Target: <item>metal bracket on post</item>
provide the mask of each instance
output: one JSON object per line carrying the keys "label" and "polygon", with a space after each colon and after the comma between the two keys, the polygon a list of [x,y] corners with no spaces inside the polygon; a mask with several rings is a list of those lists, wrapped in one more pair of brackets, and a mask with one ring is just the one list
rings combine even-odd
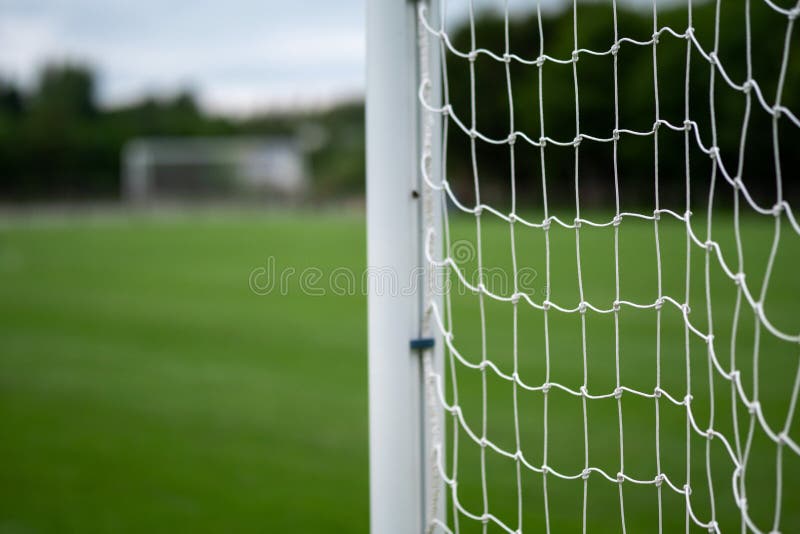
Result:
{"label": "metal bracket on post", "polygon": [[434,338],[430,337],[423,338],[418,338],[410,340],[410,349],[419,351],[420,355],[424,350],[429,349],[434,347],[435,343]]}

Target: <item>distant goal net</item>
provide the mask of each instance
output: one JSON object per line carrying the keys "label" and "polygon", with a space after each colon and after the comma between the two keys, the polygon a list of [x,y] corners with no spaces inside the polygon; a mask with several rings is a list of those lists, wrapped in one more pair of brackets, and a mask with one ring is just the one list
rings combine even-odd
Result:
{"label": "distant goal net", "polygon": [[[420,355],[421,529],[430,532],[764,532],[800,532],[800,425],[795,414],[800,387],[800,226],[795,212],[800,180],[800,36],[795,28],[800,6],[795,0],[570,2],[440,0],[416,2],[413,29],[417,122],[411,125],[419,198],[411,213],[424,276],[411,353]],[[380,466],[375,463],[377,441],[373,438],[373,514],[380,513]],[[372,405],[371,424],[380,429],[383,412]],[[371,328],[371,368],[377,341]]]}
{"label": "distant goal net", "polygon": [[229,201],[285,202],[302,199],[309,191],[309,176],[307,158],[301,144],[290,137],[160,137],[133,139],[126,144],[121,156],[121,196],[124,201],[134,204],[158,204]]}

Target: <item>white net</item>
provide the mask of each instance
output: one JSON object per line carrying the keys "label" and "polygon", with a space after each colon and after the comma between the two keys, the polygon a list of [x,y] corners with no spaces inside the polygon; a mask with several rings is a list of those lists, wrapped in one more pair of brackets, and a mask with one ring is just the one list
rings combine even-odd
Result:
{"label": "white net", "polygon": [[[646,15],[652,30],[648,38],[626,36],[620,27],[624,15],[613,1],[584,10],[576,1],[563,14],[572,30],[565,55],[557,55],[559,36],[546,36],[549,16],[536,2],[530,25],[513,26],[520,11],[500,2],[501,49],[478,45],[482,22],[471,2],[463,7],[469,17],[457,36],[448,24],[450,6],[443,0],[435,14],[419,3],[421,102],[424,128],[422,154],[428,268],[442,273],[443,287],[429,287],[425,321],[446,345],[446,372],[438,375],[427,356],[428,402],[444,409],[445,421],[435,421],[436,408],[428,412],[437,482],[429,495],[430,530],[447,532],[624,531],[800,532],[800,448],[793,422],[800,381],[796,262],[800,257],[800,227],[785,193],[798,176],[794,163],[800,120],[787,103],[787,80],[796,78],[797,40],[793,30],[800,3],[784,6],[769,0],[670,5],[667,26],[655,0]],[[625,122],[626,90],[650,94],[649,127],[637,130]],[[601,8],[607,10],[606,47],[585,48],[580,38]],[[648,183],[649,206],[624,209],[625,183]],[[565,95],[548,92],[548,76],[560,76],[567,68],[574,107],[560,106]],[[581,68],[591,58],[608,62],[608,92]],[[606,132],[580,119],[604,108],[613,122]],[[777,48],[760,41],[752,20],[764,16]],[[640,64],[645,51],[647,69],[621,79],[625,55]],[[607,165],[600,173],[586,152],[607,146]],[[608,183],[610,209],[597,202],[596,183]],[[535,43],[533,57],[514,53],[512,42]],[[496,85],[504,85],[502,103],[481,101]],[[443,212],[443,230],[438,236],[431,222],[433,209]],[[682,116],[676,119],[661,100],[679,100]],[[566,123],[574,125],[570,139],[550,134]],[[481,123],[481,106],[490,107],[497,120]],[[627,158],[626,151],[648,154],[648,165]],[[708,13],[708,26],[694,27],[697,10]],[[465,174],[452,162],[454,150],[463,153]],[[433,136],[441,136],[442,154],[432,154]],[[720,35],[742,36],[729,50]],[[561,192],[574,193],[574,203],[565,209]],[[502,169],[502,187],[485,177]],[[432,87],[441,80],[441,101],[434,101]],[[498,121],[508,129],[500,135],[489,132]],[[531,83],[519,92],[515,75]],[[761,58],[775,68],[757,70]],[[433,131],[436,116],[442,116],[441,130]]]}

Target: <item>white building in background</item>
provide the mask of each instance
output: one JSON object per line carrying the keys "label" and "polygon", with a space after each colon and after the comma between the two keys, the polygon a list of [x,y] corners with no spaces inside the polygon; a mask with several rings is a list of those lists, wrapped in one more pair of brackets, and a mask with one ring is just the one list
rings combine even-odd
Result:
{"label": "white building in background", "polygon": [[300,199],[309,192],[310,180],[305,154],[301,145],[292,138],[284,137],[265,138],[247,137],[188,137],[184,138],[144,138],[132,140],[124,147],[122,155],[122,200],[134,203],[230,200],[283,201]]}

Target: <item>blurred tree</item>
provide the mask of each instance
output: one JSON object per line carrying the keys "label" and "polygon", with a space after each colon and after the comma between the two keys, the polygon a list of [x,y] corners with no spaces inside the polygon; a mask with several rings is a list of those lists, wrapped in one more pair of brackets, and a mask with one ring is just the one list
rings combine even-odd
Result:
{"label": "blurred tree", "polygon": [[7,118],[17,118],[23,113],[23,96],[20,90],[12,83],[4,79],[0,78],[0,116]]}
{"label": "blurred tree", "polygon": [[[576,137],[576,97],[571,64],[543,63],[541,96],[536,65],[509,64],[515,128],[538,140],[541,126],[548,137],[568,143]],[[619,129],[650,131],[656,119],[652,47],[622,42],[618,51]],[[579,93],[577,98],[581,133],[610,138],[614,128],[614,65],[612,56],[580,55],[576,66]],[[482,54],[475,60],[475,120],[478,131],[497,140],[509,136],[509,101],[505,65]],[[783,53],[786,20],[767,9],[752,9],[753,76],[760,85],[767,102],[773,101]],[[765,202],[775,201],[775,177],[770,117],[753,97],[743,177],[751,192]],[[681,126],[685,117],[684,85],[686,65],[686,41],[663,33],[657,46],[659,117]],[[624,204],[652,205],[654,199],[653,137],[639,138],[624,134],[619,142],[618,167]],[[717,140],[729,173],[736,173],[740,135],[746,99],[717,73],[714,93]],[[583,203],[592,204],[613,204],[613,155],[610,143],[581,142],[579,164]],[[744,8],[732,5],[721,10],[719,56],[731,79],[741,83],[747,78]],[[477,141],[476,156],[482,196],[490,202],[509,198],[509,149]],[[578,3],[578,48],[607,52],[615,40],[611,6],[604,2]],[[683,133],[662,130],[659,166],[660,195],[679,203],[684,193],[685,168]],[[692,47],[691,60],[690,117],[697,122],[705,146],[713,145],[709,96],[712,66]],[[545,151],[549,201],[574,203],[573,149],[552,146]],[[473,169],[468,136],[453,125],[448,159],[449,179],[466,200],[472,197]],[[573,47],[573,19],[571,8],[542,19],[543,54],[560,59],[570,59]],[[471,122],[470,62],[448,52],[447,61],[450,100],[455,112],[467,126]],[[509,27],[511,52],[530,61],[539,56],[539,26],[535,14],[512,18]],[[517,142],[516,182],[523,199],[536,198],[541,188],[539,151]],[[490,10],[475,18],[475,48],[485,48],[501,56],[505,48],[504,17]],[[619,9],[619,35],[643,41],[649,40],[653,32],[652,12],[647,9]],[[800,40],[792,39],[782,104],[793,110],[800,109]],[[715,12],[713,3],[703,3],[694,6],[692,26],[706,53],[713,50]],[[690,164],[692,189],[699,204],[706,200],[711,165],[708,157],[698,152],[692,139]],[[800,140],[799,130],[784,120],[780,129],[782,168],[795,169],[800,163],[800,152],[793,149]],[[680,33],[687,27],[687,10],[679,7],[658,12],[658,27],[670,26]],[[469,25],[450,31],[455,48],[467,53],[473,45]],[[785,195],[798,197],[800,191],[797,182],[784,175]],[[731,202],[732,188],[728,189],[717,201]],[[539,97],[543,102],[543,117],[539,116]]]}
{"label": "blurred tree", "polygon": [[[115,197],[119,191],[119,153],[126,140],[140,136],[278,135],[308,139],[309,131],[324,142],[306,143],[317,199],[363,194],[365,137],[363,101],[343,102],[331,109],[273,112],[237,120],[210,115],[200,107],[189,89],[168,97],[150,97],[122,106],[103,108],[96,102],[96,80],[90,68],[74,62],[46,65],[32,91],[23,91],[0,77],[0,198]],[[546,136],[567,142],[575,138],[575,92],[571,64],[544,63],[542,70],[543,117],[539,117],[539,68],[514,62],[509,63],[515,128],[538,140],[542,126]],[[622,42],[618,54],[619,128],[643,131],[651,129],[655,120],[652,47]],[[613,57],[581,54],[577,67],[580,132],[610,138],[614,127]],[[509,136],[510,114],[505,65],[480,54],[476,62],[476,126],[483,134],[500,139]],[[760,83],[766,102],[773,102],[780,68],[786,20],[759,3],[752,6],[753,77]],[[745,183],[762,204],[775,199],[775,168],[771,134],[757,135],[753,132],[771,132],[771,118],[753,98],[743,172]],[[623,135],[619,144],[618,165],[623,206],[651,206],[654,195],[653,138]],[[679,126],[685,118],[684,75],[686,67],[686,40],[663,34],[657,47],[659,116]],[[613,157],[611,143],[581,142],[579,166],[582,202],[586,205],[613,203]],[[745,98],[717,74],[714,94],[718,144],[729,173],[735,173]],[[744,7],[732,4],[721,9],[719,55],[729,76],[739,83],[747,77]],[[683,133],[660,130],[659,180],[661,199],[680,207],[684,193],[685,169]],[[507,146],[476,142],[476,152],[482,196],[488,202],[507,202],[509,195],[510,161]],[[612,11],[608,2],[578,2],[578,47],[606,51],[614,41]],[[712,145],[709,100],[711,65],[692,47],[691,66],[690,117],[697,122],[705,146]],[[547,194],[551,203],[573,204],[574,155],[571,147],[546,149]],[[516,150],[516,183],[521,205],[542,205],[539,150],[519,141]],[[448,159],[449,181],[468,204],[473,190],[469,139],[451,123]],[[544,54],[569,59],[573,46],[572,10],[546,15],[541,23]],[[471,120],[469,62],[449,52],[446,57],[450,99],[454,110],[466,125]],[[779,123],[784,194],[788,198],[800,196],[800,183],[787,173],[800,165],[800,131],[783,118]],[[539,56],[539,26],[535,13],[514,15],[509,25],[510,49],[518,56],[532,60]],[[504,18],[493,12],[480,13],[475,22],[476,46],[502,55],[505,45]],[[619,35],[643,41],[650,40],[654,26],[649,9],[618,9]],[[800,41],[795,33],[790,50],[782,103],[796,112],[800,107]],[[713,2],[695,4],[693,22],[695,33],[706,51],[713,50],[715,12]],[[701,204],[710,178],[710,159],[699,152],[692,140],[690,164],[692,194]],[[658,26],[683,31],[688,24],[685,6],[658,10]],[[464,52],[471,48],[470,29],[467,25],[449,30],[454,46]],[[717,202],[730,202],[733,194],[722,194]]]}

